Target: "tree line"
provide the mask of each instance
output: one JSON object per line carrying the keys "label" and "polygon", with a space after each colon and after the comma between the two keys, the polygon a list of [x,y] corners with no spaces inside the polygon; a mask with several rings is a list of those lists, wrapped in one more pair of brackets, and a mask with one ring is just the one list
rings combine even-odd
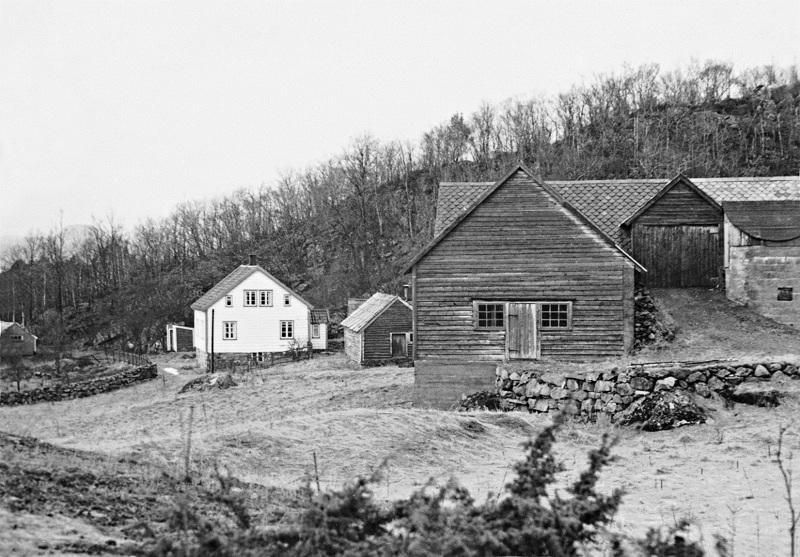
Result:
{"label": "tree line", "polygon": [[422,135],[419,143],[381,142],[368,135],[356,139],[338,155],[310,168],[286,174],[272,186],[239,190],[218,199],[181,202],[166,219],[148,220],[127,231],[111,219],[96,222],[77,233],[60,223],[46,234],[31,234],[6,256],[0,276],[0,317],[25,322],[47,342],[62,336],[100,341],[115,335],[143,345],[161,337],[164,322],[191,322],[190,303],[254,252],[264,267],[319,307],[341,308],[349,296],[361,296],[382,289],[395,292],[403,280],[398,274],[404,262],[431,239],[438,182],[498,179],[513,163],[523,162],[545,179],[669,178],[681,171],[691,177],[781,175],[797,174],[800,165],[800,83],[797,68],[758,67],[736,72],[730,64],[711,61],[664,73],[657,65],[645,65],[604,76],[553,97],[516,98],[500,103],[483,103],[470,115],[457,114]]}

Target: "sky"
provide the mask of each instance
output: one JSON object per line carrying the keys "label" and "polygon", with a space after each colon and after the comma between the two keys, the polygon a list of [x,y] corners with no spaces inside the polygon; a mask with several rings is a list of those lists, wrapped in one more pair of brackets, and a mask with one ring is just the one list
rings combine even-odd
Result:
{"label": "sky", "polygon": [[582,1],[328,1],[0,0],[0,237],[48,231],[62,218],[65,225],[86,224],[111,217],[129,229],[144,219],[165,217],[182,200],[218,197],[243,187],[271,185],[282,173],[314,165],[342,152],[352,140],[366,133],[382,140],[418,140],[422,133],[458,112],[468,115],[485,102],[554,94],[603,74],[619,72],[625,64],[657,63],[669,71],[694,60],[715,59],[733,63],[735,68],[767,64],[782,66],[800,63],[800,0]]}

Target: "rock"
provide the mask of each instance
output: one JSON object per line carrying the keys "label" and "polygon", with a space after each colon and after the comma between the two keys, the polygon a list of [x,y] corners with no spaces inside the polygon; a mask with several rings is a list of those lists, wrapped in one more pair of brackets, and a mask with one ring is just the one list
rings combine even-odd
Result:
{"label": "rock", "polygon": [[539,387],[538,392],[538,396],[542,397],[546,397],[550,396],[551,388],[550,386],[545,384],[541,384]]}
{"label": "rock", "polygon": [[790,377],[783,372],[777,369],[772,375],[770,379],[771,382],[782,383],[790,380]]}
{"label": "rock", "polygon": [[580,408],[577,402],[573,401],[568,401],[564,406],[563,410],[566,414],[573,415],[580,413]]}
{"label": "rock", "polygon": [[528,382],[525,387],[525,393],[526,397],[530,398],[538,396],[540,387],[541,385],[535,379]]}
{"label": "rock", "polygon": [[689,384],[698,383],[696,382],[706,381],[707,375],[703,372],[699,371],[695,371],[688,376],[686,380]]}
{"label": "rock", "polygon": [[617,410],[617,403],[613,402],[608,402],[605,406],[603,410],[608,413],[615,413]]}
{"label": "rock", "polygon": [[555,400],[559,400],[567,397],[569,393],[565,388],[555,387],[550,390],[550,397]]}
{"label": "rock", "polygon": [[599,373],[595,372],[585,372],[584,377],[585,381],[589,381],[594,382],[598,380],[600,376]]}
{"label": "rock", "polygon": [[707,384],[708,388],[713,391],[717,391],[722,390],[725,385],[722,380],[714,376],[710,378]]}
{"label": "rock", "polygon": [[489,410],[496,411],[504,409],[504,401],[502,397],[496,393],[489,391],[482,391],[464,397],[461,401],[458,407],[458,411]]}
{"label": "rock", "polygon": [[538,399],[535,404],[534,409],[538,412],[547,412],[549,409],[549,403],[550,401],[546,399]]}
{"label": "rock", "polygon": [[559,401],[553,399],[549,399],[549,409],[553,410],[558,408],[559,404]]}
{"label": "rock", "polygon": [[752,370],[751,369],[744,366],[741,366],[736,368],[735,373],[737,377],[745,377],[749,376],[752,372]]}
{"label": "rock", "polygon": [[656,431],[678,427],[682,425],[704,423],[706,419],[705,411],[693,401],[691,396],[687,391],[676,389],[671,390],[655,392],[632,403],[629,407],[618,414],[618,420],[620,424],[625,425],[640,423],[643,430],[648,431]]}
{"label": "rock", "polygon": [[779,392],[771,382],[745,382],[736,387],[730,397],[733,401],[745,404],[749,404],[764,407],[773,407],[778,405],[781,394]]}
{"label": "rock", "polygon": [[519,373],[515,371],[513,371],[508,375],[508,379],[512,381],[518,381],[520,378],[521,377]]}
{"label": "rock", "polygon": [[720,368],[720,369],[716,371],[715,376],[721,379],[723,379],[727,377],[731,374],[730,371],[725,368]]}
{"label": "rock", "polygon": [[520,396],[525,396],[526,392],[526,385],[524,385],[518,384],[512,388],[512,391],[515,395]]}
{"label": "rock", "polygon": [[773,372],[781,371],[784,367],[782,363],[776,362],[772,362],[774,363],[770,363],[769,368],[770,371]]}
{"label": "rock", "polygon": [[602,400],[598,399],[594,401],[594,403],[593,407],[595,411],[600,411],[604,408],[605,404]]}
{"label": "rock", "polygon": [[615,388],[616,392],[620,395],[624,396],[631,395],[634,391],[630,384],[626,383],[618,383]]}
{"label": "rock", "polygon": [[783,371],[786,375],[793,376],[798,374],[798,367],[792,364],[788,364],[784,367]]}
{"label": "rock", "polygon": [[631,378],[630,383],[631,387],[635,390],[640,391],[651,391],[653,387],[653,380],[646,377],[639,376]]}
{"label": "rock", "polygon": [[587,399],[582,401],[581,406],[581,413],[590,413],[592,409],[593,405],[593,401],[591,399]]}
{"label": "rock", "polygon": [[606,381],[602,380],[596,382],[594,392],[598,393],[609,392],[613,389],[614,385],[611,381]]}
{"label": "rock", "polygon": [[694,389],[697,394],[701,396],[706,398],[710,396],[711,392],[706,383],[702,382],[698,382],[694,384]]}
{"label": "rock", "polygon": [[579,389],[579,384],[576,380],[572,379],[567,379],[566,382],[566,388],[571,391],[575,391]]}
{"label": "rock", "polygon": [[589,392],[594,392],[594,388],[595,384],[593,381],[588,381],[588,380],[583,383],[583,390]]}
{"label": "rock", "polygon": [[671,390],[675,385],[676,381],[676,377],[666,377],[657,381],[655,386],[654,391]]}
{"label": "rock", "polygon": [[542,376],[538,379],[542,382],[558,387],[563,387],[565,383],[565,375],[561,373],[548,372],[541,375]]}
{"label": "rock", "polygon": [[765,366],[759,364],[755,368],[754,373],[755,377],[769,377],[770,373]]}
{"label": "rock", "polygon": [[509,378],[509,376],[508,372],[505,368],[501,368],[499,371],[499,376],[501,380],[505,380]]}
{"label": "rock", "polygon": [[589,395],[585,392],[587,391],[579,390],[578,390],[571,393],[571,398],[575,400],[580,401],[585,400],[588,396]]}

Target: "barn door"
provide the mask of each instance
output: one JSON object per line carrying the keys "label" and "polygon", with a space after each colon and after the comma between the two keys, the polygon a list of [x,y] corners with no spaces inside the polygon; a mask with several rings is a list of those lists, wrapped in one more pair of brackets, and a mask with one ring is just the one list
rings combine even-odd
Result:
{"label": "barn door", "polygon": [[660,226],[636,225],[633,234],[633,246],[634,256],[648,271],[643,277],[646,284],[652,287],[673,287],[718,286],[722,254],[719,226],[682,225],[676,226]]}
{"label": "barn door", "polygon": [[506,344],[508,359],[538,359],[540,355],[537,312],[537,306],[533,303],[508,303]]}
{"label": "barn door", "polygon": [[391,349],[392,357],[405,357],[408,355],[407,344],[407,333],[391,333]]}

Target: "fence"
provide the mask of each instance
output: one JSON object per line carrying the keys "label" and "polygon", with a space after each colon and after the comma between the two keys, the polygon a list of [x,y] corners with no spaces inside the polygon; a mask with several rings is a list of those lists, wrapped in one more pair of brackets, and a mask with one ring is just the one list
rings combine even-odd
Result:
{"label": "fence", "polygon": [[[260,360],[251,356],[220,354],[215,354],[213,370],[217,372],[223,371],[238,372],[248,372],[254,369],[262,369],[271,367],[276,365],[311,359],[313,356],[313,350],[309,348],[305,348],[292,351],[273,353],[263,353]],[[210,372],[212,369],[212,357],[210,354],[206,356],[206,370]]]}
{"label": "fence", "polygon": [[119,350],[112,350],[104,349],[105,357],[107,362],[125,362],[132,365],[139,366],[151,365],[152,363],[148,358],[142,355],[126,352]]}

